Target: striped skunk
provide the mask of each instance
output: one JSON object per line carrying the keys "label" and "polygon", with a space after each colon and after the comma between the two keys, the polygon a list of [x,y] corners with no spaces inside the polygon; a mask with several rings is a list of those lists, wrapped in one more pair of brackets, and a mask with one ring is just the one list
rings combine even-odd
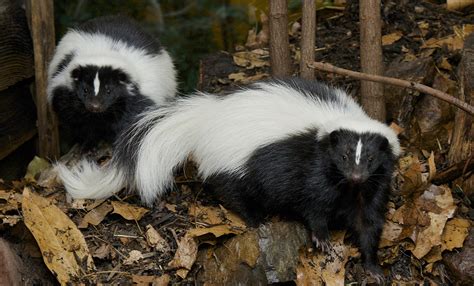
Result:
{"label": "striped skunk", "polygon": [[224,97],[207,94],[198,94],[178,101],[173,105],[146,114],[117,144],[117,152],[108,166],[101,168],[91,162],[83,161],[71,171],[59,164],[60,175],[67,190],[75,198],[105,198],[124,187],[137,189],[143,201],[150,204],[173,185],[173,172],[191,154],[198,167],[199,174],[223,201],[225,205],[238,213],[251,225],[258,225],[268,214],[281,214],[301,218],[311,231],[314,244],[326,252],[330,249],[328,228],[340,227],[351,230],[361,251],[367,269],[377,277],[382,277],[377,261],[376,251],[384,222],[385,206],[388,200],[395,163],[401,149],[396,134],[387,126],[368,117],[358,104],[343,91],[319,83],[293,79],[259,83]]}
{"label": "striped skunk", "polygon": [[101,140],[112,142],[118,133],[134,121],[135,116],[149,107],[162,105],[169,99],[174,97],[176,92],[176,73],[170,56],[155,38],[145,32],[132,20],[123,16],[106,16],[90,20],[67,32],[59,43],[49,66],[48,77],[48,100],[57,114],[62,125],[71,131],[75,141],[80,143],[88,149]]}

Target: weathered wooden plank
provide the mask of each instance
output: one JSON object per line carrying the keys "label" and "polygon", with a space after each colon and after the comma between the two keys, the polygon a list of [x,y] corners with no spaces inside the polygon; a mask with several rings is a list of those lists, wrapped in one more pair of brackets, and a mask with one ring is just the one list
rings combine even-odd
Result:
{"label": "weathered wooden plank", "polygon": [[28,28],[25,12],[18,4],[19,1],[4,0],[0,0],[0,87],[0,91],[5,89],[24,79],[34,76],[34,67],[33,50],[31,38]]}
{"label": "weathered wooden plank", "polygon": [[55,47],[55,40],[53,0],[45,0],[41,1],[27,0],[27,9],[31,19],[31,33],[33,41],[35,64],[36,98],[37,112],[38,118],[37,122],[39,139],[39,155],[44,158],[55,159],[59,156],[59,139],[57,123],[57,119],[55,114],[47,103],[47,96],[46,92],[47,82],[47,70],[48,64],[53,55]]}
{"label": "weathered wooden plank", "polygon": [[30,82],[22,82],[1,92],[0,93],[0,160],[4,159],[4,158],[35,135],[37,131],[35,124],[36,118],[35,106],[33,102],[29,88]]}

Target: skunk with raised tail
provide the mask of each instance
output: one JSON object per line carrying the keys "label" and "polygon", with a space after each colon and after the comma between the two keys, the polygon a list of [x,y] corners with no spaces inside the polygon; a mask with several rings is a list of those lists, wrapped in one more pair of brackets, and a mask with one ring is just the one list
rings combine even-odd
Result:
{"label": "skunk with raised tail", "polygon": [[173,186],[173,173],[191,154],[205,183],[214,189],[226,206],[239,213],[250,225],[257,225],[269,214],[288,215],[302,219],[311,231],[314,243],[324,250],[330,249],[328,228],[340,227],[352,231],[368,270],[380,278],[381,270],[377,262],[377,248],[384,221],[385,208],[389,195],[394,167],[400,152],[400,146],[395,132],[386,125],[368,117],[358,104],[344,92],[320,83],[293,79],[259,83],[223,97],[201,93],[179,100],[173,105],[148,113],[117,142],[117,152],[108,166],[101,168],[92,162],[84,161],[71,170],[59,164],[60,175],[68,192],[76,198],[105,198],[124,187],[138,190],[144,202],[151,204]]}
{"label": "skunk with raised tail", "polygon": [[149,107],[162,105],[175,96],[176,90],[176,73],[171,57],[156,39],[141,29],[135,21],[123,16],[106,16],[93,19],[67,32],[60,41],[49,66],[48,77],[48,100],[57,114],[60,124],[72,131],[74,140],[89,148],[101,141],[113,142],[118,133],[134,121],[136,116]]}

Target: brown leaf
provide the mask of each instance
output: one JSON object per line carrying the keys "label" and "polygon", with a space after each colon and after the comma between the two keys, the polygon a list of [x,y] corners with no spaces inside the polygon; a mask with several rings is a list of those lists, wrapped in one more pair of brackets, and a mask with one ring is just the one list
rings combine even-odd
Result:
{"label": "brown leaf", "polygon": [[383,46],[390,45],[394,43],[400,39],[403,35],[403,33],[399,31],[398,31],[382,36],[382,44]]}
{"label": "brown leaf", "polygon": [[152,225],[147,225],[146,228],[147,229],[145,234],[148,245],[155,248],[156,250],[161,252],[165,252],[170,250],[170,247],[166,240],[160,235]]}
{"label": "brown leaf", "polygon": [[465,219],[459,218],[454,218],[447,222],[442,236],[442,250],[447,250],[451,251],[455,248],[459,248],[463,246],[464,241],[468,235],[471,225],[470,221]]}
{"label": "brown leaf", "polygon": [[[24,217],[24,222],[35,238],[41,250],[45,264],[55,275],[58,280],[61,284],[65,284],[71,281],[74,277],[78,277],[94,269],[93,259],[89,252],[87,245],[83,236],[69,217],[47,199],[33,193],[26,187],[23,193],[22,209]],[[82,269],[83,265],[86,269]]]}
{"label": "brown leaf", "polygon": [[189,215],[194,216],[198,221],[206,223],[212,225],[220,224],[224,223],[223,217],[224,218],[223,212],[219,208],[211,206],[207,206],[197,205],[194,204],[190,206],[188,211]]}
{"label": "brown leaf", "polygon": [[250,69],[267,66],[269,66],[268,53],[269,52],[261,49],[255,49],[257,50],[249,51],[245,51],[234,53],[233,56],[234,63],[239,66],[246,67],[244,68]]}
{"label": "brown leaf", "polygon": [[[168,266],[175,269],[180,269],[180,270],[184,268],[184,271],[179,272],[186,277],[188,271],[189,271],[196,260],[198,247],[193,237],[187,234],[178,242],[178,248],[174,256],[173,260],[169,262]],[[183,278],[185,277],[180,276]]]}
{"label": "brown leaf", "polygon": [[379,244],[379,248],[390,246],[397,244],[400,240],[401,235],[403,230],[403,226],[397,223],[391,221],[387,221],[384,225],[383,231],[381,237],[380,243]]}
{"label": "brown leaf", "polygon": [[134,250],[130,251],[129,255],[123,262],[124,265],[130,265],[144,258],[143,254],[139,251],[137,250]]}
{"label": "brown leaf", "polygon": [[170,280],[170,276],[167,274],[162,275],[164,276],[146,276],[132,275],[132,282],[135,284],[143,286],[153,285],[154,286],[165,286],[169,285]]}
{"label": "brown leaf", "polygon": [[219,205],[219,206],[223,212],[226,218],[226,219],[230,221],[230,225],[233,227],[241,228],[245,229],[246,227],[246,225],[244,221],[238,215],[233,212],[226,209],[221,205]]}
{"label": "brown leaf", "polygon": [[174,204],[170,204],[166,203],[165,206],[165,208],[171,212],[175,213],[177,212],[176,207],[176,205]]}
{"label": "brown leaf", "polygon": [[229,234],[239,234],[244,232],[241,230],[234,229],[230,226],[226,225],[217,225],[207,228],[196,228],[188,230],[187,234],[192,237],[200,237],[209,234],[215,235],[213,236],[218,237]]}
{"label": "brown leaf", "polygon": [[332,236],[331,242],[334,250],[328,254],[317,253],[317,254],[300,253],[300,263],[297,268],[297,272],[296,285],[318,285],[322,284],[331,285],[344,285],[345,265],[350,257],[356,256],[357,252],[356,248],[350,246],[343,243],[345,232],[333,232],[331,238]]}
{"label": "brown leaf", "polygon": [[450,189],[444,186],[431,185],[415,202],[416,208],[418,213],[426,215],[429,219],[429,224],[423,227],[418,227],[414,236],[415,248],[412,252],[416,258],[420,259],[426,255],[433,247],[441,245],[443,231],[448,218],[452,217],[456,209]]}
{"label": "brown leaf", "polygon": [[22,195],[18,193],[13,190],[0,190],[0,213],[5,213],[12,210],[17,210],[21,208]]}
{"label": "brown leaf", "polygon": [[110,244],[103,243],[103,244],[94,250],[92,256],[100,259],[104,259],[110,256],[111,252],[111,248]]}
{"label": "brown leaf", "polygon": [[91,224],[95,226],[101,223],[108,213],[110,213],[113,209],[112,205],[106,202],[93,209],[86,214],[83,218],[78,226],[80,228],[87,228],[89,224]]}
{"label": "brown leaf", "polygon": [[135,206],[125,203],[116,201],[112,201],[113,211],[113,213],[115,213],[120,215],[127,220],[135,220],[137,221],[141,219],[149,210],[144,208]]}
{"label": "brown leaf", "polygon": [[429,172],[428,181],[432,181],[431,180],[436,174],[436,170],[435,159],[434,152],[431,152],[431,153],[428,159]]}

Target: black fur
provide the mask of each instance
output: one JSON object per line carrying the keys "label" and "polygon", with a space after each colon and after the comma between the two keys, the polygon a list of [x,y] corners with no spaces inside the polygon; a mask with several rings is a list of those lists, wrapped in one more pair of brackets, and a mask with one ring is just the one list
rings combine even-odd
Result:
{"label": "black fur", "polygon": [[[376,273],[381,273],[377,260],[377,248],[384,222],[385,209],[389,194],[395,159],[386,139],[380,135],[368,133],[360,135],[344,130],[336,131],[317,141],[317,130],[308,130],[307,132],[287,138],[256,150],[245,166],[246,174],[242,177],[227,173],[218,174],[208,179],[207,183],[226,205],[238,213],[250,224],[255,226],[268,215],[279,214],[298,218],[304,221],[312,233],[315,244],[328,245],[329,229],[342,228],[351,231],[360,250],[367,269]],[[365,144],[359,166],[354,163],[354,149],[360,136]],[[355,182],[350,177],[355,172],[360,172],[364,174],[363,180]]]}
{"label": "black fur", "polygon": [[[137,115],[154,104],[150,99],[135,91],[131,93],[127,85],[133,85],[125,72],[118,69],[113,69],[110,67],[82,66],[72,70],[72,76],[74,80],[72,91],[65,87],[59,87],[54,90],[52,104],[53,108],[58,115],[61,124],[71,130],[75,141],[81,144],[85,149],[89,149],[102,140],[111,143],[115,140],[117,134],[132,123]],[[97,95],[95,95],[93,82],[97,72],[101,83],[99,91]]]}
{"label": "black fur", "polygon": [[[126,71],[106,66],[87,65],[78,67],[71,72],[71,77],[74,81],[72,91],[64,86],[58,86],[52,92],[52,107],[58,115],[61,126],[72,135],[74,141],[80,143],[86,150],[91,148],[101,141],[112,143],[116,138],[118,133],[132,123],[137,115],[149,107],[156,106],[153,101],[140,93],[139,87],[132,81]],[[142,30],[136,22],[126,17],[120,16],[106,16],[89,20],[73,29],[90,34],[103,34],[115,40],[124,42],[131,46],[141,49],[150,54],[160,54],[163,50],[158,40]],[[54,77],[64,70],[77,55],[73,51],[65,56],[58,65],[52,76]],[[99,91],[95,96],[94,87],[94,79],[97,73],[101,84]]]}
{"label": "black fur", "polygon": [[133,20],[124,16],[103,16],[88,21],[76,27],[75,30],[82,31],[92,34],[96,34],[97,33],[106,35],[111,38],[118,41],[119,40],[128,44],[129,45],[137,48],[146,50],[150,54],[160,54],[162,50],[162,47],[158,40],[147,33]]}

